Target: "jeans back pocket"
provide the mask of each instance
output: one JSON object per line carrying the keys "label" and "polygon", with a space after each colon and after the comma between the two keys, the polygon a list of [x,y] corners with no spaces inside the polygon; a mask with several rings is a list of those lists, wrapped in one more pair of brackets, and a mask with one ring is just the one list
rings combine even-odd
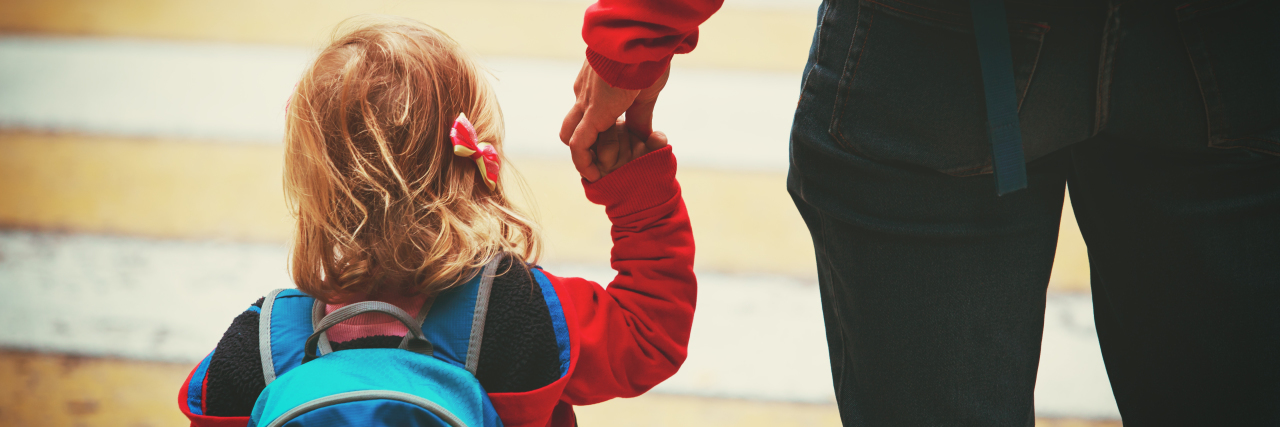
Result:
{"label": "jeans back pocket", "polygon": [[1224,148],[1243,147],[1280,155],[1280,0],[1197,0],[1176,7],[1180,31],[1187,48],[1206,107],[1210,145]]}
{"label": "jeans back pocket", "polygon": [[[985,101],[979,60],[968,8],[960,10],[897,0],[860,0],[856,25],[839,85],[829,133],[847,152],[874,160],[922,166],[951,175],[965,176],[991,172],[991,149],[987,138]],[[1011,20],[1009,26],[1018,98],[1020,104],[1031,80],[1048,24]],[[967,2],[947,2],[952,6],[958,4],[967,6]]]}

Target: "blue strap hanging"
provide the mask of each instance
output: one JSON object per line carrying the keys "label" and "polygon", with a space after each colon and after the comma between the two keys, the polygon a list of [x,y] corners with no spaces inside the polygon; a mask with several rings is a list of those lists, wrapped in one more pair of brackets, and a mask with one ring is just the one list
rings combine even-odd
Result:
{"label": "blue strap hanging", "polygon": [[1018,114],[1018,106],[1011,53],[1011,46],[1003,0],[970,0],[971,8],[982,74],[988,121],[988,137],[992,146],[994,175],[997,185],[998,196],[1028,187]]}

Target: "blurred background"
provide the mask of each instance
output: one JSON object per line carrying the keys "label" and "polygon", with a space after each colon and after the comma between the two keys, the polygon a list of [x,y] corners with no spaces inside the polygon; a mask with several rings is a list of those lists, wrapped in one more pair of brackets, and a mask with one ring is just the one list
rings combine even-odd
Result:
{"label": "blurred background", "polygon": [[[574,98],[570,87],[584,57],[580,29],[587,0],[224,0],[220,2],[147,0],[0,0],[0,426],[167,426],[187,423],[176,407],[178,388],[196,362],[214,347],[232,318],[269,289],[292,286],[286,270],[286,248],[292,224],[281,189],[284,104],[298,76],[338,22],[353,15],[374,13],[407,16],[441,28],[475,53],[492,73],[507,120],[507,153],[529,190],[520,202],[539,217],[549,249],[542,263],[551,271],[608,282],[608,223],[602,209],[588,203],[557,132]],[[644,396],[579,408],[581,425],[837,426],[811,247],[807,231],[785,191],[788,133],[815,19],[818,0],[730,0],[704,25],[696,52],[678,56],[656,111],[655,128],[667,132],[681,162],[680,174],[698,245],[699,301],[688,361],[676,376]],[[1050,287],[1036,400],[1037,426],[1119,426],[1094,332],[1085,247],[1067,207]]]}

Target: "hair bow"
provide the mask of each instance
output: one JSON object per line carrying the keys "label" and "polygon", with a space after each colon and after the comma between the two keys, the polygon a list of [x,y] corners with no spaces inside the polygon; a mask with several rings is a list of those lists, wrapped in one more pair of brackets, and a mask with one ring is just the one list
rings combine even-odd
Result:
{"label": "hair bow", "polygon": [[453,151],[455,155],[471,158],[475,161],[488,187],[494,191],[500,172],[500,163],[497,151],[491,144],[477,141],[477,134],[473,126],[464,114],[459,114],[452,127],[450,135],[454,147]]}

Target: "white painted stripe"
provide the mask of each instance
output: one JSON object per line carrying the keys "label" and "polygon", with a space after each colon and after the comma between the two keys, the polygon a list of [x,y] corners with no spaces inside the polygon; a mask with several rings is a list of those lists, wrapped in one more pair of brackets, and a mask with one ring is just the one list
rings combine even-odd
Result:
{"label": "white painted stripe", "polygon": [[[723,3],[722,10],[727,9],[757,9],[783,11],[807,11],[816,10],[821,3],[821,0],[728,0]],[[541,1],[552,1],[579,4],[583,4],[582,0],[538,0]]]}
{"label": "white painted stripe", "polygon": [[[0,346],[154,360],[196,362],[214,346],[233,317],[271,289],[291,285],[285,269],[286,249],[275,245],[218,243],[5,231],[0,233],[0,315]],[[678,374],[654,390],[667,393],[789,401],[826,402],[833,401],[818,294],[814,283],[779,277],[726,275],[700,271],[699,299],[688,360]],[[1087,294],[1051,294],[1048,301],[1036,404],[1040,416],[1118,417],[1101,361],[1092,322],[1091,304]],[[612,271],[602,266],[549,265],[548,270],[565,276],[579,276],[605,283],[612,278]]]}
{"label": "white painted stripe", "polygon": [[730,0],[725,2],[724,7],[737,9],[748,8],[754,8],[770,10],[787,11],[795,10],[808,11],[816,11],[821,3],[821,0]]}
{"label": "white painted stripe", "polygon": [[107,355],[150,360],[195,362],[209,352],[236,315],[274,288],[293,287],[286,272],[284,247],[275,245],[152,240],[84,235],[67,235],[10,231],[0,232],[0,281],[5,296],[0,302],[0,343],[14,347],[94,355]]}
{"label": "white painted stripe", "polygon": [[[279,143],[283,137],[284,107],[289,93],[315,52],[311,49],[276,46],[119,39],[26,37],[0,37],[0,127],[76,132],[107,135],[178,138],[236,142]],[[682,165],[751,170],[786,170],[789,129],[799,91],[799,76],[787,73],[676,68],[657,106],[655,127],[667,133],[673,144],[680,146]],[[514,58],[482,58],[493,72],[507,124],[509,154],[567,159],[567,151],[557,138],[561,122],[573,102],[572,83],[581,65],[575,62]]]}
{"label": "white painted stripe", "polygon": [[1037,380],[1035,404],[1037,416],[1048,417],[1070,417],[1119,419],[1120,415],[1112,394],[1097,340],[1091,296],[1086,293],[1065,293],[1061,294],[1050,294],[1047,303],[1040,364]]}
{"label": "white painted stripe", "polygon": [[0,38],[0,126],[127,136],[194,138],[279,143],[283,134],[283,112],[288,95],[312,54],[300,48],[209,43],[186,43],[129,39],[5,37]]}
{"label": "white painted stripe", "polygon": [[[800,87],[800,76],[787,73],[678,67],[678,57],[670,78],[659,99],[654,116],[654,128],[667,133],[672,145],[678,147],[681,165],[738,170],[785,171],[788,165],[787,145]],[[561,124],[574,99],[571,87],[581,65],[572,62],[507,58],[489,58],[484,61],[498,79],[497,88],[507,127],[508,146],[511,153],[556,158],[567,157],[568,152],[557,138]]]}

